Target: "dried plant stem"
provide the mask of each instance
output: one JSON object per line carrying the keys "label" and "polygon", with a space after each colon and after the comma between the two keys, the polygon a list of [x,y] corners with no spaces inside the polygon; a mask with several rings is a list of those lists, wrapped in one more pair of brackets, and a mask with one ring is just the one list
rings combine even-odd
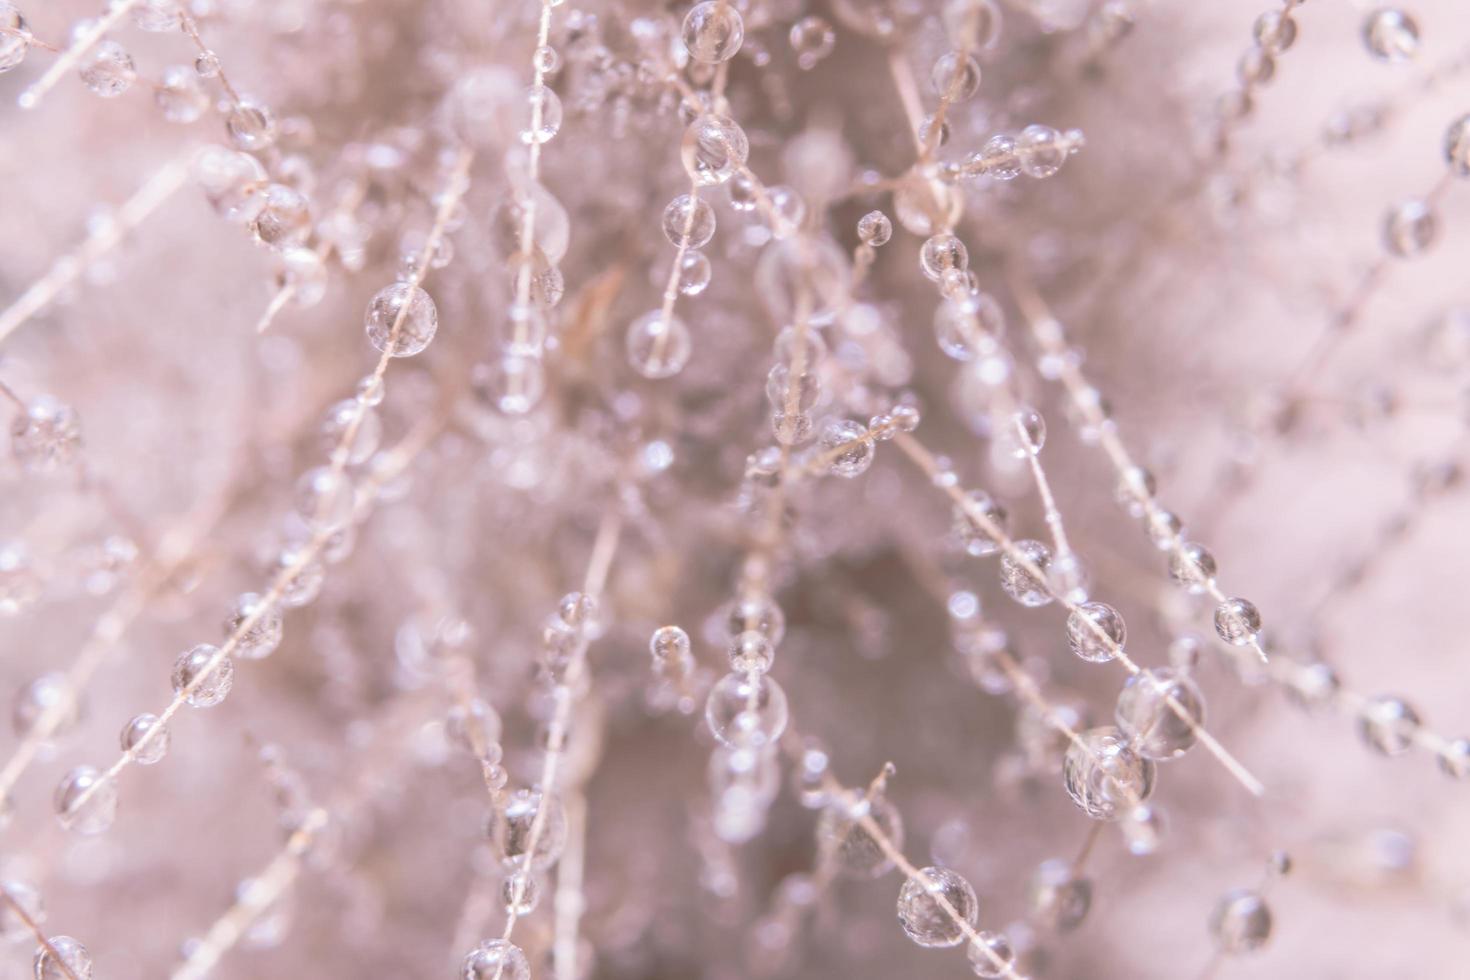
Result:
{"label": "dried plant stem", "polygon": [[[909,434],[898,434],[894,440],[895,444],[938,486],[950,496],[955,505],[963,509],[969,518],[998,544],[1002,551],[1070,613],[1079,613],[1078,617],[1109,650],[1113,656],[1131,675],[1150,677],[1105,631],[1080,611],[1080,607],[1065,595],[1058,595],[1052,588],[1044,572],[1036,566],[966,493],[956,482],[934,480],[942,472],[933,455]],[[1214,736],[1196,722],[1165,686],[1156,684],[1159,693],[1169,707],[1191,731],[1202,745],[1253,795],[1261,796],[1266,789]]]}
{"label": "dried plant stem", "polygon": [[[1057,366],[1057,374],[1073,406],[1087,427],[1097,434],[1097,442],[1114,469],[1119,482],[1143,513],[1146,526],[1167,527],[1164,514],[1154,499],[1134,478],[1142,471],[1123,443],[1116,426],[1103,409],[1095,388],[1082,373],[1075,356],[1071,356],[1064,339],[1060,322],[1055,318],[1034,284],[1015,263],[1009,263],[1007,269],[1011,290],[1044,357]],[[1215,602],[1224,602],[1228,597],[1212,576],[1205,587]],[[1171,533],[1166,543],[1169,554],[1177,553],[1186,543],[1178,533]],[[1258,639],[1252,638],[1248,645],[1263,664],[1269,659]]]}
{"label": "dried plant stem", "polygon": [[48,91],[93,48],[102,38],[137,6],[139,0],[115,0],[108,4],[106,11],[92,22],[69,46],[37,81],[22,92],[16,103],[23,109],[34,109]]}
{"label": "dried plant stem", "polygon": [[578,789],[564,794],[563,803],[567,821],[567,843],[557,865],[554,916],[553,966],[556,980],[578,980],[578,944],[580,923],[584,908],[583,886],[587,827],[587,801],[583,792]]}
{"label": "dried plant stem", "polygon": [[81,980],[64,957],[58,951],[36,921],[20,902],[13,897],[8,889],[0,884],[0,899],[23,924],[41,946],[48,951],[50,961],[63,971],[68,980]]}
{"label": "dried plant stem", "polygon": [[96,233],[91,234],[70,252],[55,261],[47,272],[32,284],[0,314],[0,343],[44,308],[63,290],[72,283],[93,263],[113,249],[135,228],[162,205],[184,184],[188,170],[187,160],[177,159],[166,164],[151,176]]}
{"label": "dried plant stem", "polygon": [[202,940],[170,974],[171,980],[200,980],[208,975],[227,952],[235,946],[251,924],[290,888],[301,872],[303,857],[317,835],[329,822],[328,812],[318,806],[309,811],[299,827],[291,834],[283,848],[261,873],[253,878],[250,887],[245,888],[232,906],[214,922]]}

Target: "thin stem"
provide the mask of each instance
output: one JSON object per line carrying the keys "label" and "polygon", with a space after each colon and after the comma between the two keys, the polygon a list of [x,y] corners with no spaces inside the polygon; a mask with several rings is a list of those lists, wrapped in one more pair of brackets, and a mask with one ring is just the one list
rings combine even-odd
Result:
{"label": "thin stem", "polygon": [[137,6],[139,0],[116,0],[110,4],[103,15],[95,19],[87,29],[83,31],[37,81],[23,91],[16,102],[21,109],[34,109],[49,90],[70,70],[115,26]]}

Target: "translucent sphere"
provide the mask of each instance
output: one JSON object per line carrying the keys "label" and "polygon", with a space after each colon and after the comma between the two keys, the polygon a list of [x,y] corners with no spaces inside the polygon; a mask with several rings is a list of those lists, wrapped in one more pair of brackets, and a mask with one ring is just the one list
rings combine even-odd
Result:
{"label": "translucent sphere", "polygon": [[819,848],[844,876],[862,879],[875,879],[888,873],[895,866],[877,839],[864,825],[865,819],[901,853],[904,840],[904,825],[899,811],[883,796],[869,797],[857,794],[842,794],[830,802],[819,817],[816,834]]}
{"label": "translucent sphere", "polygon": [[1191,594],[1201,594],[1207,591],[1216,574],[1217,568],[1214,557],[1204,546],[1190,542],[1183,542],[1171,553],[1169,561],[1169,570],[1171,578]]}
{"label": "translucent sphere", "polygon": [[711,731],[720,742],[735,747],[749,747],[775,743],[786,729],[789,715],[786,696],[780,686],[768,676],[732,673],[725,676],[713,686],[706,701],[705,718]]}
{"label": "translucent sphere", "polygon": [[956,51],[950,51],[940,56],[935,62],[930,76],[931,86],[936,95],[953,103],[967,101],[978,92],[981,80],[981,68],[973,56]]}
{"label": "translucent sphere", "polygon": [[1004,135],[992,136],[980,150],[979,169],[985,175],[998,180],[1007,181],[1018,177],[1022,172],[1021,158],[1014,138]]}
{"label": "translucent sphere", "polygon": [[1135,807],[1126,814],[1119,827],[1130,853],[1139,856],[1154,854],[1157,850],[1165,831],[1165,825],[1162,813],[1159,808],[1148,803]]}
{"label": "translucent sphere", "polygon": [[685,17],[682,28],[682,38],[691,58],[702,63],[713,64],[727,61],[739,51],[744,38],[744,23],[740,14],[728,0],[704,0],[695,5]]}
{"label": "translucent sphere", "polygon": [[315,600],[320,593],[325,577],[325,569],[306,544],[298,542],[285,546],[277,555],[270,569],[274,581],[278,578],[289,578],[282,587],[281,602],[288,607],[297,608],[308,605]]}
{"label": "translucent sphere", "polygon": [[166,726],[160,727],[158,717],[150,713],[144,713],[136,716],[123,727],[119,739],[121,747],[126,753],[136,750],[134,757],[135,761],[143,765],[152,765],[162,760],[168,751],[171,736]]}
{"label": "translucent sphere", "polygon": [[539,903],[540,893],[540,884],[536,875],[522,872],[516,872],[504,877],[501,886],[502,903],[508,914],[515,916],[524,916],[533,912]]}
{"label": "translucent sphere", "polygon": [[532,974],[526,956],[518,946],[501,939],[491,939],[482,943],[467,955],[462,966],[462,980],[530,980]]}
{"label": "translucent sphere", "polygon": [[115,780],[105,780],[96,768],[84,765],[73,768],[58,783],[53,799],[54,808],[64,827],[89,836],[103,833],[112,826],[117,812],[118,796]]}
{"label": "translucent sphere", "polygon": [[1193,746],[1204,723],[1204,699],[1194,681],[1187,675],[1169,668],[1153,668],[1130,677],[1116,703],[1115,719],[1120,730],[1127,736],[1138,753],[1148,759],[1165,760],[1176,758]]}
{"label": "translucent sphere", "polygon": [[[556,265],[564,258],[570,243],[570,218],[561,202],[540,184],[517,181],[497,208],[492,221],[492,233],[498,249],[504,258],[513,259],[529,251],[533,256],[537,254],[549,265]],[[530,229],[525,225],[528,217],[531,221]],[[522,244],[529,229],[529,240]]]}
{"label": "translucent sphere", "polygon": [[181,654],[176,661],[172,674],[172,686],[177,695],[189,690],[186,700],[191,706],[200,708],[218,705],[228,696],[233,683],[234,665],[231,657],[223,656],[211,668],[210,661],[214,659],[219,648],[209,644],[200,644]]}
{"label": "translucent sphere", "polygon": [[1291,47],[1297,37],[1297,25],[1290,15],[1279,11],[1269,11],[1259,16],[1253,26],[1253,35],[1258,45],[1272,55],[1279,54]]}
{"label": "translucent sphere", "polygon": [[680,257],[677,281],[677,288],[681,294],[691,296],[700,294],[708,287],[712,276],[712,267],[708,257],[701,252],[690,248]]}
{"label": "translucent sphere", "polygon": [[990,47],[999,37],[1002,20],[1002,15],[996,0],[949,0],[944,9],[942,17],[946,32],[952,46],[958,50],[973,50]]}
{"label": "translucent sphere", "polygon": [[671,314],[666,319],[661,310],[653,310],[639,317],[629,325],[625,339],[625,347],[628,363],[638,374],[650,379],[665,379],[678,374],[686,365],[692,353],[692,342],[688,328],[680,318]]}
{"label": "translucent sphere", "polygon": [[257,242],[272,248],[281,249],[302,244],[310,236],[312,221],[309,204],[305,196],[293,188],[282,184],[271,184],[264,191],[261,205],[251,226]]}
{"label": "translucent sphere", "polygon": [[775,320],[788,323],[795,322],[799,296],[804,299],[808,323],[815,326],[824,326],[833,322],[849,302],[851,271],[847,254],[828,237],[814,239],[780,241],[766,248],[757,262],[753,286]]}
{"label": "translucent sphere", "polygon": [[1249,645],[1255,642],[1261,628],[1261,617],[1254,604],[1243,598],[1228,598],[1216,607],[1214,618],[1217,634],[1228,643],[1239,646]]}
{"label": "translucent sphere", "polygon": [[1464,115],[1453,121],[1447,130],[1444,140],[1444,154],[1452,172],[1461,177],[1470,176],[1470,115]]}
{"label": "translucent sphere", "polygon": [[1122,647],[1126,639],[1126,626],[1121,614],[1111,606],[1100,602],[1085,602],[1069,614],[1066,624],[1067,639],[1072,652],[1081,659],[1091,662],[1100,663],[1112,660],[1116,655],[1116,650]]}
{"label": "translucent sphere", "polygon": [[16,416],[11,425],[12,451],[17,462],[23,470],[33,473],[52,472],[69,463],[75,458],[82,445],[80,419],[72,408],[49,396],[44,395],[32,399],[21,413]]}
{"label": "translucent sphere", "polygon": [[48,945],[38,946],[33,962],[35,980],[90,980],[93,976],[93,960],[86,947],[73,937],[62,935],[47,938]]}
{"label": "translucent sphere", "polygon": [[295,490],[296,511],[308,527],[319,532],[329,532],[340,528],[349,523],[353,517],[355,501],[352,483],[345,473],[329,465],[309,469],[298,481]]}
{"label": "translucent sphere", "polygon": [[1362,33],[1363,42],[1371,55],[1380,60],[1391,62],[1400,62],[1412,59],[1418,50],[1420,39],[1418,24],[1406,13],[1399,9],[1384,8],[1370,12],[1363,22]]}
{"label": "translucent sphere", "polygon": [[952,947],[964,941],[966,932],[955,916],[973,928],[978,916],[978,898],[967,880],[952,870],[929,866],[919,872],[920,881],[912,878],[906,880],[901,888],[897,906],[898,917],[906,935],[918,945],[926,947]]}
{"label": "translucent sphere", "polygon": [[276,271],[276,284],[278,289],[290,289],[290,302],[298,308],[308,308],[319,303],[325,295],[327,286],[327,270],[323,259],[313,249],[297,246],[288,246],[280,251]]}
{"label": "translucent sphere", "polygon": [[1025,128],[1016,139],[1015,147],[1022,171],[1031,177],[1040,179],[1052,176],[1060,170],[1068,152],[1063,144],[1060,134],[1052,127],[1032,125]]}
{"label": "translucent sphere", "polygon": [[369,303],[365,315],[365,328],[369,340],[378,351],[396,357],[414,356],[424,350],[432,340],[437,330],[437,311],[433,300],[425,290],[409,283],[397,282],[377,292]]}
{"label": "translucent sphere", "polygon": [[232,109],[226,120],[227,132],[237,149],[253,153],[265,150],[274,145],[278,135],[277,123],[273,112],[263,103],[250,96],[241,96],[238,105]]}
{"label": "translucent sphere", "polygon": [[950,270],[967,270],[969,262],[967,248],[959,238],[951,234],[940,234],[928,238],[921,247],[920,256],[920,269],[930,281],[939,282]]}
{"label": "translucent sphere", "polygon": [[377,450],[381,442],[382,422],[378,413],[355,398],[340,400],[330,408],[320,431],[320,444],[325,452],[333,454],[351,432],[351,438],[346,444],[347,462],[352,465],[362,464]]}
{"label": "translucent sphere", "polygon": [[1044,606],[1054,599],[1047,586],[1046,573],[1052,562],[1052,553],[1049,547],[1036,540],[1025,539],[1014,543],[1015,552],[1008,551],[1002,556],[1000,566],[1000,579],[1003,590],[1015,601],[1025,606],[1034,607]]}
{"label": "translucent sphere", "polygon": [[[728,181],[745,165],[749,150],[748,138],[742,128],[732,119],[719,114],[704,114],[691,121],[681,140],[681,159],[690,178],[701,186],[719,185]],[[752,208],[755,204],[753,197],[750,202]]]}
{"label": "translucent sphere", "polygon": [[99,41],[83,58],[79,76],[92,92],[105,98],[115,98],[128,90],[136,79],[137,75],[132,57],[119,43],[109,40]]}
{"label": "translucent sphere", "polygon": [[798,67],[804,70],[811,70],[835,48],[836,36],[830,24],[821,17],[809,16],[796,22],[789,31],[788,40],[793,51],[796,55]]}
{"label": "translucent sphere", "polygon": [[0,0],[0,74],[13,70],[23,62],[30,45],[30,37],[28,25],[18,9],[7,0]]}
{"label": "translucent sphere", "polygon": [[1037,410],[1028,406],[1020,406],[998,435],[997,441],[1013,458],[1024,459],[1038,455],[1045,443],[1046,435],[1045,420]]}
{"label": "translucent sphere", "polygon": [[[283,635],[283,615],[278,605],[272,603],[268,606],[259,594],[248,592],[238,596],[222,626],[225,639],[236,635],[236,642],[232,654],[240,659],[257,660],[268,656],[278,648]],[[245,623],[253,618],[250,626],[245,629]]]}
{"label": "translucent sphere", "polygon": [[1413,257],[1427,250],[1436,238],[1438,223],[1435,215],[1427,202],[1420,200],[1412,200],[1403,202],[1391,209],[1384,219],[1383,238],[1385,248],[1393,255],[1399,257]]}
{"label": "translucent sphere", "polygon": [[664,626],[655,630],[650,639],[650,653],[655,665],[686,664],[691,656],[691,642],[685,630],[676,626]]}
{"label": "translucent sphere", "polygon": [[1216,905],[1209,918],[1209,929],[1217,947],[1223,952],[1232,955],[1254,951],[1264,945],[1271,935],[1272,916],[1268,905],[1258,893],[1245,889],[1237,889],[1226,893]]}
{"label": "translucent sphere", "polygon": [[768,638],[762,633],[753,630],[742,633],[732,641],[729,653],[729,662],[733,672],[746,674],[767,672],[774,660],[775,650]]}
{"label": "translucent sphere", "polygon": [[857,228],[859,239],[865,244],[876,248],[885,244],[891,239],[893,231],[892,221],[881,211],[876,210],[866,214],[859,220]]}
{"label": "translucent sphere", "polygon": [[849,478],[859,476],[869,468],[875,455],[875,447],[866,427],[861,423],[851,420],[832,419],[824,426],[819,441],[820,450],[825,457],[831,456],[826,466],[833,475]]}
{"label": "translucent sphere", "polygon": [[744,632],[754,630],[766,636],[775,647],[779,645],[785,634],[786,622],[784,613],[778,604],[769,596],[754,594],[745,596],[732,604],[725,615],[726,638],[732,640]]}
{"label": "translucent sphere", "polygon": [[673,199],[665,208],[662,218],[662,229],[669,242],[677,247],[684,243],[689,248],[700,249],[712,239],[716,226],[716,220],[714,210],[709,203],[695,196],[684,194]]}
{"label": "translucent sphere", "polygon": [[981,557],[994,554],[1000,550],[1000,544],[991,534],[989,526],[1004,531],[1007,515],[1004,509],[982,490],[967,491],[968,505],[962,506],[957,504],[953,509],[953,531],[965,551],[972,556]]}
{"label": "translucent sphere", "polygon": [[1074,865],[1065,860],[1051,859],[1041,863],[1027,885],[1027,905],[1031,920],[1040,926],[1054,932],[1063,933],[1073,930],[1085,919],[1090,910],[1092,895],[1092,880],[1082,876]]}
{"label": "translucent sphere", "polygon": [[1063,763],[1064,784],[1070,796],[1089,817],[1099,820],[1115,820],[1151,795],[1155,777],[1155,764],[1131,748],[1128,738],[1116,728],[1104,726],[1080,734],[1078,740],[1069,747]]}
{"label": "translucent sphere", "polygon": [[531,411],[541,400],[545,393],[546,381],[544,366],[539,358],[526,354],[508,353],[476,368],[473,379],[474,390],[478,396],[505,415],[523,415]]}
{"label": "translucent sphere", "polygon": [[523,104],[521,108],[518,135],[521,142],[528,145],[546,143],[558,134],[563,120],[563,110],[559,96],[550,87],[543,85],[533,85],[526,89]]}
{"label": "translucent sphere", "polygon": [[538,789],[522,788],[508,795],[502,807],[492,811],[486,825],[486,835],[496,848],[507,871],[525,870],[532,845],[532,835],[540,810],[546,811],[539,817],[540,825],[535,832],[534,854],[529,858],[530,870],[544,870],[555,864],[564,849],[567,835],[566,814],[556,794],[545,795]]}
{"label": "translucent sphere", "polygon": [[50,672],[34,679],[17,693],[12,716],[13,727],[17,736],[23,738],[33,730],[49,712],[52,717],[49,729],[53,737],[66,734],[74,728],[80,716],[80,707],[74,690],[67,676],[60,672]]}
{"label": "translucent sphere", "polygon": [[1420,725],[1420,719],[1416,711],[1406,702],[1400,698],[1388,696],[1377,696],[1367,700],[1360,710],[1357,723],[1357,728],[1360,738],[1374,751],[1387,756],[1401,755],[1410,749]]}
{"label": "translucent sphere", "polygon": [[186,66],[172,66],[164,70],[160,86],[155,90],[155,102],[166,120],[173,123],[186,124],[197,121],[209,107],[209,97],[196,72]]}
{"label": "translucent sphere", "polygon": [[978,934],[977,940],[970,943],[966,951],[967,958],[975,975],[988,980],[1006,976],[1013,970],[1017,954],[1005,934],[983,931]]}
{"label": "translucent sphere", "polygon": [[480,753],[498,751],[493,748],[499,741],[502,733],[502,719],[491,704],[480,698],[471,698],[467,703],[454,705],[448,713],[445,722],[445,734],[449,741],[462,750],[478,757]]}

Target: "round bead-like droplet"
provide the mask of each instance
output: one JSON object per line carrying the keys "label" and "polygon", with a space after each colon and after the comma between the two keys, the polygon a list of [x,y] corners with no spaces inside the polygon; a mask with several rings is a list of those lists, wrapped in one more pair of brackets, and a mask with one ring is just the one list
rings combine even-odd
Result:
{"label": "round bead-like droplet", "polygon": [[710,65],[727,61],[739,51],[744,37],[743,19],[733,3],[723,0],[704,0],[695,5],[685,17],[682,28],[682,38],[691,58]]}
{"label": "round bead-like droplet", "polygon": [[49,732],[52,737],[63,736],[73,729],[80,717],[80,707],[72,684],[63,672],[50,672],[34,679],[17,693],[12,716],[12,722],[16,735],[23,738],[32,732],[44,717],[49,716]]}
{"label": "round bead-like droplet", "polygon": [[0,74],[13,70],[23,62],[30,45],[31,37],[27,23],[18,9],[7,0],[0,0]]}
{"label": "round bead-like droplet", "polygon": [[1454,174],[1461,177],[1470,176],[1470,113],[1460,117],[1453,121],[1447,130],[1444,141],[1444,152],[1447,163]]}
{"label": "round bead-like droplet", "polygon": [[105,98],[113,98],[121,95],[129,89],[137,77],[134,62],[130,54],[116,41],[104,40],[94,45],[84,57],[80,74],[83,81],[92,92]]}
{"label": "round bead-like droplet", "polygon": [[[524,788],[507,795],[503,806],[492,811],[486,827],[487,838],[496,846],[507,871],[525,870],[532,845],[533,829],[539,820],[539,829],[535,830],[534,854],[529,859],[530,870],[546,870],[558,860],[565,846],[567,831],[565,812],[556,794],[546,795],[536,789]],[[543,807],[545,812],[538,816]]]}
{"label": "round bead-like droplet", "polygon": [[1297,37],[1297,25],[1289,15],[1280,11],[1269,11],[1259,16],[1253,25],[1253,35],[1258,45],[1272,55],[1279,54],[1291,47]]}
{"label": "round bead-like droplet", "polygon": [[18,464],[27,472],[38,473],[51,472],[71,462],[76,456],[82,445],[80,419],[72,408],[50,396],[43,395],[32,399],[21,413],[16,416],[11,426],[12,450]]}
{"label": "round bead-like droplet", "polygon": [[227,697],[233,684],[234,664],[229,656],[221,656],[211,668],[210,661],[215,660],[218,648],[209,644],[200,644],[181,654],[176,661],[172,675],[172,685],[176,694],[181,694],[192,687],[186,698],[187,703],[194,707],[211,707],[219,704]]}
{"label": "round bead-like droplet", "polygon": [[49,937],[46,944],[38,947],[33,962],[35,980],[92,980],[94,968],[92,957],[85,946],[79,941],[69,936],[62,935]]}
{"label": "round bead-like droplet", "polygon": [[[249,152],[259,152],[274,146],[278,133],[277,123],[272,111],[263,103],[249,96],[242,96],[227,118],[226,127],[231,140],[238,149]],[[219,62],[215,58],[212,63],[217,75]]]}
{"label": "round bead-like droplet", "polygon": [[1059,133],[1052,127],[1033,125],[1025,128],[1016,139],[1015,147],[1022,171],[1031,177],[1040,179],[1053,176],[1060,170],[1068,152]]}
{"label": "round bead-like droplet", "polygon": [[750,629],[766,635],[774,646],[778,646],[784,636],[786,625],[784,612],[773,599],[766,595],[750,594],[731,604],[725,616],[726,639],[732,640]]}
{"label": "round bead-like droplet", "polygon": [[1156,852],[1164,835],[1166,825],[1159,807],[1146,803],[1129,810],[1120,824],[1121,831],[1130,853],[1139,856],[1145,856]]}
{"label": "round bead-like droplet", "polygon": [[857,228],[859,239],[865,244],[876,248],[885,244],[891,239],[893,231],[892,222],[884,212],[876,210],[866,214],[859,220]]}
{"label": "round bead-like droplet", "polygon": [[252,225],[252,229],[258,242],[271,248],[280,249],[301,245],[311,233],[312,221],[309,204],[305,196],[293,188],[282,184],[272,184],[267,187],[262,195],[260,208]]}
{"label": "round bead-like droplet", "polygon": [[1169,569],[1171,578],[1191,594],[1201,594],[1208,590],[1209,585],[1214,579],[1217,569],[1216,562],[1213,556],[1204,546],[1190,542],[1183,542],[1170,554]]}
{"label": "round bead-like droplet", "polygon": [[89,836],[103,833],[112,826],[116,816],[118,801],[116,780],[105,779],[95,767],[83,765],[72,769],[59,782],[53,798],[54,809],[64,827]]}
{"label": "round bead-like droplet", "polygon": [[984,175],[998,180],[1007,181],[1018,177],[1022,171],[1021,158],[1014,138],[1004,135],[997,135],[990,138],[980,150],[979,169]]}
{"label": "round bead-like droplet", "polygon": [[120,746],[126,752],[134,752],[134,760],[143,765],[155,764],[163,759],[169,748],[171,736],[166,726],[160,726],[158,717],[150,713],[144,713],[136,716],[125,725],[120,734]]}
{"label": "round bead-like droplet", "polygon": [[1255,643],[1261,628],[1261,617],[1254,604],[1244,598],[1229,598],[1219,604],[1216,608],[1214,616],[1215,627],[1220,638],[1233,645],[1244,646]]}
{"label": "round bead-like droplet", "polygon": [[953,510],[953,530],[960,543],[967,553],[976,557],[992,555],[999,551],[1001,546],[991,532],[991,528],[1004,532],[1007,515],[1004,509],[982,490],[973,490],[966,493],[967,501],[965,505],[956,504]]}
{"label": "round bead-like droplet", "polygon": [[538,904],[540,896],[540,884],[536,875],[518,871],[504,877],[501,887],[502,902],[508,914],[515,916],[525,916],[534,911]]}
{"label": "round bead-like droplet", "polygon": [[462,966],[462,980],[531,980],[531,970],[525,954],[518,946],[501,939],[491,939],[482,943],[467,955]]}
{"label": "round bead-like droplet", "polygon": [[365,315],[365,328],[369,340],[378,351],[396,357],[405,357],[415,355],[423,351],[433,339],[437,330],[437,310],[432,298],[425,290],[410,283],[397,282],[377,292],[369,303]]}
{"label": "round bead-like droplet", "polygon": [[1152,795],[1155,776],[1155,763],[1134,751],[1128,738],[1116,728],[1104,726],[1081,733],[1076,742],[1070,745],[1064,758],[1063,773],[1065,786],[1070,796],[1089,817],[1099,820],[1114,820]]}
{"label": "round bead-like droplet", "polygon": [[355,499],[351,481],[344,472],[329,465],[316,467],[301,476],[296,486],[295,497],[296,511],[309,528],[319,532],[329,532],[340,528],[349,523],[353,516]]}
{"label": "round bead-like droplet", "polygon": [[789,43],[797,58],[797,66],[803,70],[811,70],[833,51],[836,41],[836,35],[830,24],[821,17],[809,16],[796,22],[792,27],[788,36]]}
{"label": "round bead-like droplet", "polygon": [[701,294],[711,282],[712,268],[709,258],[699,251],[690,248],[680,257],[677,280],[677,288],[681,294],[692,296]]}
{"label": "round bead-like droplet", "polygon": [[1012,971],[1016,958],[1016,953],[1008,938],[1003,934],[983,930],[967,947],[966,954],[972,970],[976,976],[989,980],[1006,976]]}
{"label": "round bead-like droplet", "polygon": [[[242,660],[259,660],[272,654],[281,643],[281,636],[284,631],[280,607],[273,602],[266,606],[266,600],[253,592],[243,592],[231,607],[223,625],[226,641],[235,635],[234,655]],[[250,626],[244,626],[250,620]]]}
{"label": "round bead-like droplet", "polygon": [[677,626],[664,626],[655,630],[650,639],[650,654],[656,664],[668,664],[681,663],[691,656],[691,643],[686,631]]}
{"label": "round bead-like droplet", "polygon": [[741,634],[732,641],[729,653],[729,660],[732,671],[745,674],[763,674],[769,670],[774,659],[775,651],[769,640],[764,634],[752,630]]}
{"label": "round bead-like droplet", "polygon": [[662,227],[667,239],[677,247],[683,243],[690,248],[700,249],[709,242],[714,234],[716,226],[715,212],[709,203],[695,196],[684,194],[673,199],[663,212]]}
{"label": "round bead-like droplet", "polygon": [[1268,905],[1258,893],[1245,889],[1236,889],[1225,894],[1216,905],[1209,918],[1209,930],[1218,948],[1223,952],[1231,955],[1250,952],[1260,948],[1270,937],[1272,926],[1272,916]]}
{"label": "round bead-like droplet", "polygon": [[666,318],[661,310],[653,310],[639,317],[629,325],[625,339],[625,346],[628,363],[636,372],[644,377],[657,380],[672,377],[682,371],[692,353],[692,344],[689,329],[680,318],[671,314]]}
{"label": "round bead-like droplet", "polygon": [[735,747],[752,747],[775,743],[785,730],[788,722],[787,699],[781,687],[769,676],[732,673],[725,676],[713,686],[706,701],[705,718],[711,731],[722,743]]}
{"label": "round bead-like droplet", "polygon": [[1383,231],[1384,247],[1394,256],[1407,258],[1419,255],[1430,247],[1436,238],[1438,223],[1435,215],[1427,202],[1420,200],[1409,200],[1401,203],[1390,210],[1384,220]]}
{"label": "round bead-like droplet", "polygon": [[164,70],[161,83],[155,91],[155,102],[166,120],[173,123],[186,124],[197,121],[209,107],[209,97],[196,72],[185,66],[172,66]]}
{"label": "round bead-like droplet", "polygon": [[548,142],[559,132],[563,118],[563,108],[559,97],[550,87],[543,85],[533,85],[526,90],[519,129],[519,140],[525,144],[540,144]]}
{"label": "round bead-like droplet", "polygon": [[1120,613],[1109,605],[1099,602],[1085,602],[1069,614],[1066,624],[1067,639],[1072,652],[1081,659],[1091,662],[1100,663],[1114,659],[1126,640],[1126,625]]}
{"label": "round bead-like droplet", "polygon": [[969,259],[967,249],[963,242],[956,236],[947,233],[933,236],[927,239],[921,248],[920,257],[920,266],[923,273],[930,281],[939,282],[949,272],[956,270],[962,271],[968,268]]}
{"label": "round bead-like droplet", "polygon": [[901,889],[897,906],[898,917],[906,935],[918,945],[931,948],[956,946],[965,939],[965,930],[958,918],[973,928],[978,916],[978,901],[973,888],[966,879],[950,869],[931,867],[919,871],[919,880],[912,878],[906,880]]}
{"label": "round bead-like droplet", "polygon": [[354,398],[341,400],[330,408],[321,429],[321,446],[326,453],[331,454],[345,444],[348,464],[355,465],[363,463],[376,452],[381,442],[382,426],[381,418],[371,405]]}
{"label": "round bead-like droplet", "polygon": [[[681,159],[690,178],[702,187],[726,183],[745,165],[749,150],[748,138],[742,128],[731,118],[717,114],[704,114],[691,121],[681,140]],[[737,207],[737,210],[748,210],[757,204],[753,193],[748,199],[748,207]]]}
{"label": "round bead-like droplet", "polygon": [[1048,589],[1046,574],[1052,562],[1052,552],[1043,542],[1028,539],[1014,542],[1014,552],[1008,551],[1002,556],[1000,566],[1000,579],[1003,590],[1013,599],[1024,606],[1033,607],[1043,606],[1051,602],[1053,597]]}
{"label": "round bead-like droplet", "polygon": [[973,56],[956,51],[950,51],[940,56],[936,61],[931,73],[931,85],[935,94],[954,103],[966,101],[973,97],[979,89],[981,78],[980,66]]}
{"label": "round bead-like droplet", "polygon": [[1402,699],[1389,696],[1377,696],[1367,700],[1360,710],[1358,720],[1358,732],[1363,742],[1376,752],[1389,756],[1401,755],[1409,750],[1420,725],[1420,719],[1416,711]]}
{"label": "round bead-like droplet", "polygon": [[1407,13],[1397,9],[1386,8],[1373,11],[1365,18],[1362,30],[1363,41],[1368,50],[1375,58],[1389,62],[1400,62],[1412,59],[1418,50],[1420,40],[1418,24]]}
{"label": "round bead-like droplet", "polygon": [[1129,679],[1117,701],[1115,719],[1122,732],[1129,737],[1135,750],[1147,759],[1164,760],[1176,758],[1193,746],[1204,723],[1204,699],[1194,681],[1184,674],[1168,668],[1155,668],[1142,671]]}
{"label": "round bead-like droplet", "polygon": [[895,866],[877,839],[864,822],[871,821],[872,827],[898,851],[903,850],[904,828],[900,812],[883,796],[869,797],[856,794],[845,794],[831,801],[819,817],[816,834],[819,848],[846,877],[875,879],[888,873]]}
{"label": "round bead-like droplet", "polygon": [[819,440],[820,452],[830,472],[835,475],[848,478],[859,476],[869,468],[875,455],[875,447],[866,427],[857,421],[832,419],[824,426]]}
{"label": "round bead-like droplet", "polygon": [[1039,926],[1054,932],[1065,933],[1079,926],[1090,911],[1092,894],[1092,881],[1081,875],[1073,864],[1065,860],[1051,859],[1041,863],[1028,883],[1027,904],[1031,920]]}

